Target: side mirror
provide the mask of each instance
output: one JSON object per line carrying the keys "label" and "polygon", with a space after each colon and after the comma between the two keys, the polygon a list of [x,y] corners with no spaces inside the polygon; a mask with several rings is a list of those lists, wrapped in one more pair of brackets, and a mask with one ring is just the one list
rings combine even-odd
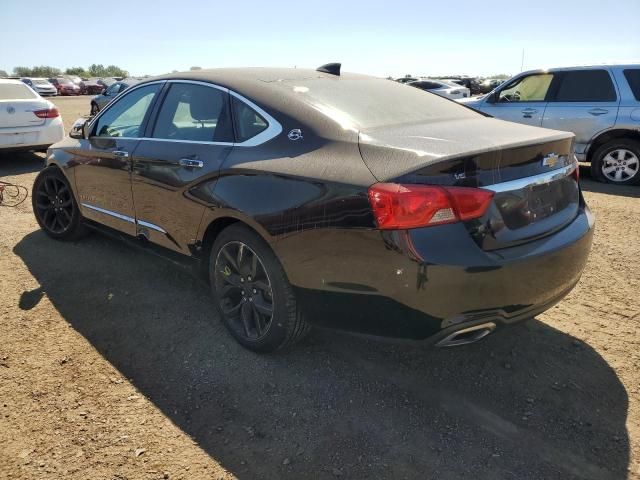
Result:
{"label": "side mirror", "polygon": [[86,138],[86,129],[88,122],[88,118],[78,118],[74,123],[70,131],[69,136],[75,139],[82,139]]}
{"label": "side mirror", "polygon": [[498,103],[499,97],[499,92],[494,90],[494,91],[489,94],[486,100],[486,103],[493,104]]}

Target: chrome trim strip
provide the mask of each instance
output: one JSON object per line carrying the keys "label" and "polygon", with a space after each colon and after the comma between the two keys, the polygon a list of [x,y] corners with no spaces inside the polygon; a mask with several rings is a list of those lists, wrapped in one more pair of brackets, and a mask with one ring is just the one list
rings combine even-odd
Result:
{"label": "chrome trim strip", "polygon": [[136,220],[138,221],[136,223],[140,226],[146,227],[152,229],[161,233],[165,234],[167,233],[165,230],[158,226],[154,224],[140,220]]}
{"label": "chrome trim strip", "polygon": [[[282,125],[264,110],[245,97],[225,87],[220,86],[213,83],[193,80],[171,79],[160,80],[138,84],[128,88],[122,96],[126,95],[130,92],[138,88],[157,83],[188,83],[206,86],[223,91],[235,97],[250,107],[262,116],[266,121],[268,125],[267,129],[255,136],[243,142],[238,143],[228,142],[218,142],[179,140],[165,139],[149,137],[112,137],[119,139],[151,140],[169,142],[231,146],[251,147],[260,145],[274,138],[283,131]],[[91,121],[88,126],[88,132],[92,129],[95,121],[111,106],[111,102],[100,111]],[[120,96],[118,94],[113,100]]]}
{"label": "chrome trim strip", "polygon": [[136,223],[135,219],[131,217],[115,212],[85,203],[81,203],[82,206],[87,208],[104,214],[109,215],[122,220],[132,223]]}
{"label": "chrome trim strip", "polygon": [[522,189],[528,187],[546,184],[568,176],[575,171],[577,165],[573,163],[562,168],[532,176],[482,187],[481,188],[493,191],[497,193]]}

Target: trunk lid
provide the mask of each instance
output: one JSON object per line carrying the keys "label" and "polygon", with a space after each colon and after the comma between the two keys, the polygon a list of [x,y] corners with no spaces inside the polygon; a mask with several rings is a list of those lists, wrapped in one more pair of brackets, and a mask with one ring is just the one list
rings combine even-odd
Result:
{"label": "trunk lid", "polygon": [[464,223],[471,236],[484,250],[496,250],[541,238],[563,228],[577,216],[581,196],[574,173],[576,167],[572,153],[573,134],[506,122],[490,118],[477,118],[395,126],[362,131],[360,135],[360,149],[364,161],[377,179],[382,182],[457,186],[483,188],[495,191],[492,205],[482,218]]}
{"label": "trunk lid", "polygon": [[37,110],[42,110],[50,107],[46,101],[35,99],[23,100],[0,100],[0,128],[10,128],[31,127],[45,124],[46,119],[37,117],[33,112]]}

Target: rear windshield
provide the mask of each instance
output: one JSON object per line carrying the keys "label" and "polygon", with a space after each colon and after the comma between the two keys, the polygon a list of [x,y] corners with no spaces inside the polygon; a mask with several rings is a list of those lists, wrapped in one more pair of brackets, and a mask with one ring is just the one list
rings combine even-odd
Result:
{"label": "rear windshield", "polygon": [[288,80],[281,83],[290,88],[305,101],[335,120],[346,128],[352,127],[367,129],[390,125],[428,122],[437,119],[453,119],[478,118],[480,114],[449,100],[414,87],[390,80],[364,77],[362,78],[341,78],[334,80],[323,78],[314,78],[299,80]]}
{"label": "rear windshield", "polygon": [[34,92],[29,87],[22,83],[0,83],[0,100],[14,100],[31,99],[38,98],[38,95]]}

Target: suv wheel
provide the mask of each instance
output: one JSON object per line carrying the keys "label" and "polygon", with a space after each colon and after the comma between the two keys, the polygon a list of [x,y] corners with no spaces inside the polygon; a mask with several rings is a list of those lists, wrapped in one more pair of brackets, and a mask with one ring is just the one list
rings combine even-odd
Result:
{"label": "suv wheel", "polygon": [[597,180],[610,183],[626,185],[640,183],[640,143],[634,140],[624,139],[617,139],[609,142],[597,149],[593,156],[591,163],[592,176]]}
{"label": "suv wheel", "polygon": [[228,330],[244,347],[257,352],[271,352],[295,343],[309,331],[309,327],[298,309],[294,292],[278,259],[265,241],[249,228],[239,223],[227,228],[220,233],[213,244],[210,256],[209,269],[210,280],[217,308]]}

